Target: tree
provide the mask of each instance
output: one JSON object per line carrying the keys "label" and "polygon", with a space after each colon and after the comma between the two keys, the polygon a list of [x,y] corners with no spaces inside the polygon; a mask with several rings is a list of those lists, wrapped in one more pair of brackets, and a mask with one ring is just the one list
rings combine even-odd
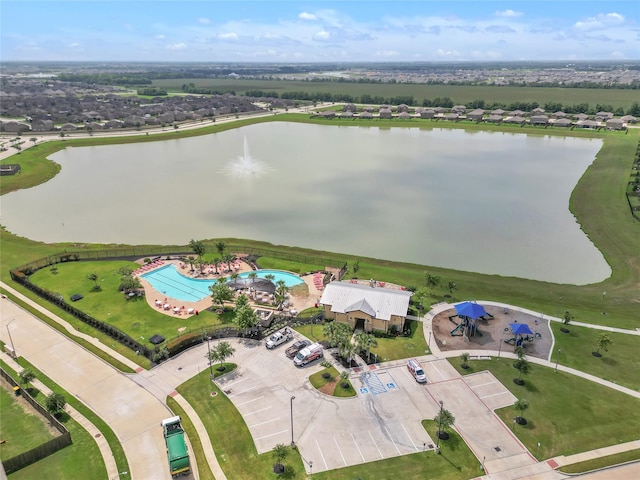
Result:
{"label": "tree", "polygon": [[441,281],[441,277],[440,276],[432,275],[428,272],[425,272],[425,276],[426,284],[428,287],[433,288],[437,286],[440,282]]}
{"label": "tree", "polygon": [[417,305],[417,309],[421,312],[423,310],[423,306],[424,300],[428,298],[431,293],[428,289],[424,287],[419,287],[415,292],[412,297],[413,303]]}
{"label": "tree", "polygon": [[461,366],[463,369],[467,369],[468,367],[468,363],[470,356],[468,352],[462,352],[460,355],[461,363],[462,361]]}
{"label": "tree", "polygon": [[259,317],[249,303],[246,295],[242,294],[238,298],[236,303],[235,314],[233,321],[239,329],[245,331],[256,326],[259,321]]}
{"label": "tree", "polygon": [[66,401],[65,397],[61,394],[56,392],[52,392],[46,399],[45,406],[48,412],[55,416],[64,409],[65,405],[66,405]]}
{"label": "tree", "polygon": [[526,425],[526,420],[522,416],[525,410],[528,409],[529,405],[528,401],[525,399],[518,399],[513,405],[515,409],[519,414],[513,420],[520,425]]}
{"label": "tree", "polygon": [[[231,345],[229,342],[223,341],[217,345],[213,347],[209,353],[209,360],[212,362],[219,362],[221,365],[228,358],[230,358],[235,353],[235,349]],[[220,365],[217,369],[221,371],[225,369]]]}
{"label": "tree", "polygon": [[257,272],[253,271],[248,274],[248,278],[251,280],[251,285],[253,285],[258,275]]}
{"label": "tree", "polygon": [[98,276],[94,273],[88,275],[87,274],[87,279],[94,282],[94,286],[93,289],[94,291],[98,291],[102,289],[101,288],[98,284],[97,281]]}
{"label": "tree", "polygon": [[355,337],[356,344],[359,349],[366,349],[367,353],[367,358],[369,362],[370,359],[370,349],[373,347],[377,347],[378,343],[376,337],[372,334],[364,332],[359,332]]}
{"label": "tree", "polygon": [[279,309],[283,304],[286,299],[286,295],[288,292],[288,288],[283,280],[278,280],[276,283],[276,289],[274,295],[275,303]]}
{"label": "tree", "polygon": [[222,257],[222,261],[226,263],[229,271],[230,272],[232,271],[231,266],[231,262],[235,260],[235,258],[234,256],[230,254],[227,254]]}
{"label": "tree", "polygon": [[191,239],[189,243],[189,246],[196,255],[197,255],[198,259],[202,259],[202,258],[206,252],[206,248],[205,244],[201,241],[197,241],[193,239]]}
{"label": "tree", "polygon": [[350,338],[347,338],[346,341],[341,342],[339,346],[339,353],[342,358],[346,361],[349,366],[351,366],[351,360],[356,352],[356,346],[350,340]]}
{"label": "tree", "polygon": [[358,272],[360,267],[359,266],[359,260],[355,260],[353,263],[352,268],[353,274],[354,276],[357,275]]}
{"label": "tree", "polygon": [[344,343],[349,342],[352,334],[351,328],[348,324],[334,321],[326,324],[323,328],[323,334],[328,337],[329,343],[332,347],[340,348]]}
{"label": "tree", "polygon": [[452,281],[448,282],[447,289],[448,290],[450,295],[453,295],[453,293],[457,288],[457,286],[455,282],[450,282]]}
{"label": "tree", "polygon": [[26,389],[32,381],[35,380],[36,376],[34,372],[30,369],[29,368],[25,368],[18,374],[20,383],[24,385]]}
{"label": "tree", "polygon": [[274,473],[280,474],[284,473],[285,469],[284,465],[282,463],[289,453],[287,447],[283,444],[279,443],[274,446],[272,450],[272,457],[275,462],[273,469]]}
{"label": "tree", "polygon": [[341,385],[341,387],[345,389],[349,388],[350,385],[348,381],[349,375],[350,374],[346,371],[344,371],[340,373]]}
{"label": "tree", "polygon": [[36,144],[38,139],[34,137],[30,138],[30,140],[33,144],[35,146]]}
{"label": "tree", "polygon": [[265,279],[273,283],[274,283],[275,277],[275,275],[271,274],[267,274],[266,276],[265,274]]}
{"label": "tree", "polygon": [[513,365],[519,373],[518,379],[514,379],[514,383],[521,386],[525,383],[522,377],[530,372],[531,366],[530,362],[527,360],[522,347],[516,347],[514,351],[518,357],[518,358]]}
{"label": "tree", "polygon": [[216,282],[208,288],[211,292],[212,302],[214,305],[218,305],[224,308],[224,303],[231,301],[233,297],[233,293],[232,289],[228,286],[226,277],[221,277],[223,278],[218,278]]}
{"label": "tree", "polygon": [[446,434],[446,430],[452,426],[455,422],[455,418],[448,409],[441,408],[437,415],[434,417],[434,421],[439,425],[438,434],[439,438],[444,439],[448,439],[448,434]]}
{"label": "tree", "polygon": [[609,333],[603,333],[598,334],[595,345],[596,347],[596,352],[593,352],[595,356],[601,356],[600,350],[607,352],[609,347],[613,342],[610,337]]}
{"label": "tree", "polygon": [[565,310],[564,314],[563,315],[563,321],[564,325],[569,325],[570,323],[575,317],[569,310]]}
{"label": "tree", "polygon": [[218,241],[215,243],[215,247],[219,255],[222,257],[224,256],[224,252],[226,248],[226,244],[222,241]]}
{"label": "tree", "polygon": [[192,256],[190,256],[185,259],[188,264],[189,262],[190,268],[190,269],[193,273],[194,269],[193,267],[195,263],[195,258]]}

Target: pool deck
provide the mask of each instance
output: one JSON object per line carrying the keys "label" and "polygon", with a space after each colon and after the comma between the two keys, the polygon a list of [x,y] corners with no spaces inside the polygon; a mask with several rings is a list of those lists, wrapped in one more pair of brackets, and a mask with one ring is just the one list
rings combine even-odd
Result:
{"label": "pool deck", "polygon": [[[155,310],[170,317],[188,318],[212,306],[212,299],[208,296],[196,302],[191,302],[170,298],[154,289],[151,285],[142,275],[173,264],[182,275],[193,278],[214,280],[223,276],[228,276],[229,272],[222,272],[218,274],[210,273],[208,268],[202,275],[197,270],[192,272],[189,265],[177,260],[166,260],[155,267],[136,275],[139,279],[145,291],[145,297],[149,306]],[[300,277],[308,286],[309,295],[290,295],[289,300],[291,307],[298,312],[313,306],[321,297],[322,291],[316,288],[312,274]],[[244,261],[240,261],[238,270],[233,270],[238,273],[252,272],[251,266]],[[270,307],[259,304],[253,304],[257,307],[270,309]],[[143,266],[145,262],[141,260],[136,262]],[[169,310],[164,309],[165,304],[169,304]],[[177,313],[173,310],[177,307]],[[192,309],[192,314],[188,312]]]}

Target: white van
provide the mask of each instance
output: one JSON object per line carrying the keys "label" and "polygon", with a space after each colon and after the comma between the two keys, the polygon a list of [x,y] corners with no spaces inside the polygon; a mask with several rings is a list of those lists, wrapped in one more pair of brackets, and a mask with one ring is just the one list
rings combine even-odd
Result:
{"label": "white van", "polygon": [[409,371],[418,383],[427,383],[427,378],[418,360],[414,359],[409,359],[407,363],[407,367]]}
{"label": "white van", "polygon": [[323,349],[322,345],[318,343],[315,343],[304,348],[298,352],[293,361],[296,366],[300,367],[305,365],[313,361],[323,357]]}

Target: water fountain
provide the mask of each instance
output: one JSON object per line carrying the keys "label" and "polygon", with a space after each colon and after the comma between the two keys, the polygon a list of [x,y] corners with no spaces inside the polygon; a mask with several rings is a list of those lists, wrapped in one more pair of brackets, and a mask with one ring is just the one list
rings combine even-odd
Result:
{"label": "water fountain", "polygon": [[254,159],[250,156],[248,144],[246,136],[245,135],[244,142],[243,155],[231,162],[225,169],[225,173],[232,176],[240,178],[245,177],[260,177],[268,171],[264,163]]}

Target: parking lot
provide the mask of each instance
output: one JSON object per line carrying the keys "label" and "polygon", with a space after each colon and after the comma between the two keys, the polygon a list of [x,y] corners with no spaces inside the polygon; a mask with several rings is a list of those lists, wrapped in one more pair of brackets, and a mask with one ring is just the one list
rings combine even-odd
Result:
{"label": "parking lot", "polygon": [[322,369],[319,361],[298,369],[283,353],[288,343],[269,351],[263,346],[237,348],[234,357],[239,366],[238,370],[217,380],[219,385],[227,394],[243,417],[252,435],[259,453],[269,452],[278,442],[287,445],[292,441],[291,424],[293,419],[293,439],[300,451],[308,473],[317,472],[418,452],[435,446],[421,425],[421,420],[434,417],[439,406],[427,395],[424,386],[418,385],[404,366],[374,371],[365,371],[352,375],[351,380],[358,393],[356,397],[346,399],[326,396],[315,390],[307,380],[310,375]]}

